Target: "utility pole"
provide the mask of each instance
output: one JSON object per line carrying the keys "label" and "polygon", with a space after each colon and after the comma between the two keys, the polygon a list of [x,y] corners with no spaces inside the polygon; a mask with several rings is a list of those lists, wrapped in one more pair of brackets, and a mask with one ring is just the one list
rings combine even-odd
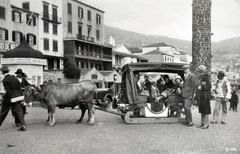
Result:
{"label": "utility pole", "polygon": [[195,74],[196,73],[196,69],[199,65],[203,65],[207,67],[207,72],[210,73],[211,71],[211,57],[212,59],[211,50],[211,34],[212,36],[211,29],[211,4],[212,4],[211,0],[193,0],[192,7],[192,58],[193,56],[192,62],[193,66],[192,70]]}

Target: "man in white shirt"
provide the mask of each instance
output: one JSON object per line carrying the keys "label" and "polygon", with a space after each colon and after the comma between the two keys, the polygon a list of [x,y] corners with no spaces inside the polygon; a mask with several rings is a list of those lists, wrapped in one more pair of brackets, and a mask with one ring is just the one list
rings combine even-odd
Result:
{"label": "man in white shirt", "polygon": [[215,89],[213,90],[215,94],[215,105],[213,115],[213,121],[211,123],[213,124],[218,122],[219,113],[220,111],[222,105],[222,117],[221,122],[222,124],[226,124],[227,108],[227,103],[228,101],[231,97],[231,89],[230,82],[228,80],[224,79],[225,74],[224,71],[219,71],[218,74],[218,80],[214,83]]}

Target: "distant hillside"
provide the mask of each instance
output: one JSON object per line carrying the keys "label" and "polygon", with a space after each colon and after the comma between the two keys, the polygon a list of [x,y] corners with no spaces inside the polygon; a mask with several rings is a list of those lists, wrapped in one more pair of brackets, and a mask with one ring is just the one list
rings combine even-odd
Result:
{"label": "distant hillside", "polygon": [[[125,44],[134,47],[142,48],[143,46],[150,45],[150,44],[163,42],[167,44],[172,45],[187,52],[189,54],[191,54],[192,50],[192,43],[191,41],[183,40],[172,38],[166,37],[168,36],[147,35],[142,34],[124,30],[121,29],[108,26],[105,25],[105,39],[108,43],[109,42],[109,38],[111,35],[115,39],[116,45],[121,44]],[[240,54],[240,37],[236,38],[234,38],[225,40],[218,42],[212,42],[212,50],[214,55],[216,54],[220,54],[224,53],[225,54],[229,53],[233,54],[236,53]]]}
{"label": "distant hillside", "polygon": [[189,53],[191,53],[191,41],[182,40],[178,39],[170,38],[166,36],[148,35],[146,35],[129,31],[123,30],[121,29],[108,26],[105,25],[105,39],[108,43],[109,42],[109,38],[111,35],[114,39],[115,38],[116,45],[121,44],[125,44],[134,47],[143,48],[141,47],[146,46],[155,43],[163,42],[167,44],[172,45]]}

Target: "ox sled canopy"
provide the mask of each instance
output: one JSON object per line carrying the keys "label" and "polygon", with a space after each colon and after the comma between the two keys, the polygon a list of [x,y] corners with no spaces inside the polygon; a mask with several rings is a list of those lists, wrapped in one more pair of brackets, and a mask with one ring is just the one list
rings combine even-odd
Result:
{"label": "ox sled canopy", "polygon": [[[114,100],[114,105],[118,104],[117,110],[122,113],[121,117],[125,122],[129,124],[136,123],[180,123],[185,122],[185,117],[181,119],[181,114],[185,114],[183,107],[183,101],[182,96],[177,94],[173,92],[172,88],[164,89],[166,90],[161,93],[158,92],[156,95],[153,95],[153,87],[155,82],[155,86],[160,76],[167,75],[172,77],[179,76],[184,80],[184,71],[182,67],[187,64],[181,63],[163,63],[150,62],[146,63],[130,63],[123,66],[122,71],[122,76],[121,91],[118,96],[118,100]],[[146,77],[151,83],[151,90],[148,90],[144,84],[147,82]],[[137,86],[141,87],[141,90],[139,91]],[[137,75],[138,79],[135,79]]]}

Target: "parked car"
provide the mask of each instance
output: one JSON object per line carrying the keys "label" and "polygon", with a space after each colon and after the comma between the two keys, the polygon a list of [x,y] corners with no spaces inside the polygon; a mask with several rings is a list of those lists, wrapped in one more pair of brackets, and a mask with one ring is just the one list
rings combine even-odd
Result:
{"label": "parked car", "polygon": [[113,98],[112,99],[113,94],[113,90],[110,88],[98,88],[97,91],[97,93],[95,97],[95,100],[99,101],[99,102],[105,106],[105,108],[110,109],[112,108],[112,104]]}

